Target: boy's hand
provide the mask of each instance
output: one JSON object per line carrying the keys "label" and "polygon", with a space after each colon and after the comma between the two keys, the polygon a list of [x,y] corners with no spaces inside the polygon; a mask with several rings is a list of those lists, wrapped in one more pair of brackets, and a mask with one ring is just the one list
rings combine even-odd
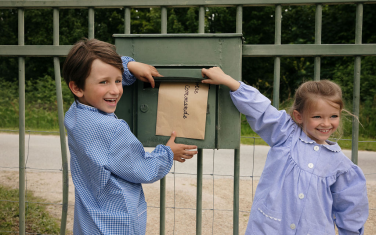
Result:
{"label": "boy's hand", "polygon": [[155,83],[153,77],[153,76],[158,77],[163,76],[159,74],[159,73],[155,67],[150,65],[138,62],[132,61],[128,63],[128,68],[131,73],[138,79],[144,82],[149,82],[153,88],[155,87]]}
{"label": "boy's hand", "polygon": [[202,83],[204,83],[220,85],[222,84],[228,87],[233,91],[235,91],[239,88],[240,84],[239,82],[235,80],[231,77],[223,72],[220,67],[214,67],[207,69],[203,68],[202,71],[202,76],[203,78],[207,77],[209,79],[202,80]]}
{"label": "boy's hand", "polygon": [[171,135],[171,137],[167,143],[166,146],[169,146],[174,154],[174,160],[181,162],[185,162],[186,159],[190,159],[194,156],[193,155],[197,154],[197,151],[191,151],[188,149],[197,149],[197,146],[191,145],[177,144],[175,143],[176,133],[174,130]]}

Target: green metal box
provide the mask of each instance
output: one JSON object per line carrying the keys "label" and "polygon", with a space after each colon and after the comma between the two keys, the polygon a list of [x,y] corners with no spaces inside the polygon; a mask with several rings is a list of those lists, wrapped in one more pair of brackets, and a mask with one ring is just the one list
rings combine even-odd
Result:
{"label": "green metal box", "polygon": [[[161,75],[165,76],[160,82],[156,80],[156,88],[151,88],[149,84],[138,81],[131,86],[124,87],[123,95],[117,107],[116,115],[127,122],[133,132],[145,147],[154,147],[159,144],[166,144],[169,137],[156,135],[156,127],[158,96],[158,84],[165,81],[180,82],[181,77],[187,77],[183,81],[196,82],[202,80],[201,69],[216,66],[221,67],[225,73],[240,81],[241,79],[242,45],[242,34],[138,34],[114,34],[118,54],[132,57],[137,61],[155,66]],[[177,138],[176,143],[192,144],[204,149],[238,149],[240,144],[240,114],[231,101],[228,88],[224,86],[210,85],[208,97],[208,106],[206,119],[205,140],[182,138]]]}

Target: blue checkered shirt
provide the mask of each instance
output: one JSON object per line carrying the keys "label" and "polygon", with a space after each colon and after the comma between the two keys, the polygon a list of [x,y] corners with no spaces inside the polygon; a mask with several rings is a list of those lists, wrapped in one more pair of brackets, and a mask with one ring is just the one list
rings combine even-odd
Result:
{"label": "blue checkered shirt", "polygon": [[[146,229],[147,207],[141,183],[151,183],[161,179],[169,172],[173,163],[173,154],[169,146],[158,145],[152,153],[145,152],[143,146],[133,134],[125,121],[117,118],[114,113],[105,113],[93,107],[82,104],[78,102],[74,102],[66,113],[64,123],[68,133],[68,141],[71,158],[71,173],[75,188],[74,235],[83,234],[145,234]],[[135,77],[128,71],[126,64],[134,59],[127,57],[122,57],[124,67],[123,80],[123,85],[130,85],[135,81]]]}
{"label": "blue checkered shirt", "polygon": [[271,147],[268,153],[264,169],[258,184],[253,203],[247,228],[246,235],[266,234],[275,235],[298,235],[302,234],[321,235],[335,235],[334,224],[338,227],[339,235],[355,235],[364,234],[364,225],[368,216],[368,202],[365,177],[361,169],[350,161],[342,152],[337,143],[327,141],[327,145],[318,144],[307,136],[304,132],[291,118],[285,111],[279,111],[270,105],[270,101],[256,89],[241,82],[240,88],[230,94],[235,105],[241,113],[245,114],[249,123],[254,131],[260,135]]}

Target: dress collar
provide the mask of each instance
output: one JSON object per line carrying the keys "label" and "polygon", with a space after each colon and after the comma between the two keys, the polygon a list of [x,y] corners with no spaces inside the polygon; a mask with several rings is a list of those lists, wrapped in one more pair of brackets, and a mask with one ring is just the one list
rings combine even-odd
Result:
{"label": "dress collar", "polygon": [[[333,141],[326,140],[327,144],[328,145],[324,145],[320,144],[320,145],[333,152],[340,152],[341,150],[341,149],[337,142],[331,142]],[[301,136],[299,137],[300,141],[301,141],[306,144],[317,144],[316,142],[307,136],[304,132],[305,131],[301,131]]]}
{"label": "dress collar", "polygon": [[94,107],[86,105],[81,103],[77,100],[74,102],[76,103],[76,107],[82,109],[91,111],[95,112],[100,113],[107,116],[114,116],[116,118],[118,117],[114,114],[116,113],[107,113],[100,110]]}

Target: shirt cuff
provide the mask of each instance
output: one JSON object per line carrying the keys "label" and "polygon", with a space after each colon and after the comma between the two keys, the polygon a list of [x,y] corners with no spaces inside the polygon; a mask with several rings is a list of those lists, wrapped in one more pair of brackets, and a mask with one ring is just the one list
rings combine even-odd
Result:
{"label": "shirt cuff", "polygon": [[122,86],[131,85],[136,81],[136,77],[129,71],[128,67],[128,63],[132,61],[136,61],[132,58],[127,56],[122,56],[121,58],[124,70],[123,74],[122,75]]}

